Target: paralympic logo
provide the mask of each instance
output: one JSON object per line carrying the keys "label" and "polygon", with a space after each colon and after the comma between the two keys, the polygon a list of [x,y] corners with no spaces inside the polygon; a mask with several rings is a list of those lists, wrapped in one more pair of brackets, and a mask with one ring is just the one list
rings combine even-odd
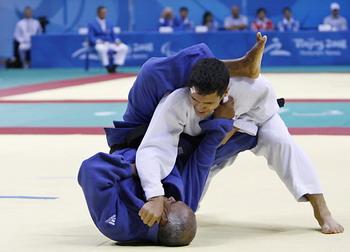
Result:
{"label": "paralympic logo", "polygon": [[289,57],[291,56],[291,52],[282,48],[283,46],[284,45],[280,42],[279,38],[275,37],[271,39],[272,43],[268,45],[265,49],[264,53],[267,54],[267,53],[271,56],[278,56]]}

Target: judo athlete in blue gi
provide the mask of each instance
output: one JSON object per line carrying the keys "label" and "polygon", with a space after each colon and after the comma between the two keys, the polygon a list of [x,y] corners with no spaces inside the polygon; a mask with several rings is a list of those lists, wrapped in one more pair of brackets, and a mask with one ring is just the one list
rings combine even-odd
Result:
{"label": "judo athlete in blue gi", "polygon": [[[161,180],[165,200],[161,219],[156,225],[145,225],[145,221],[140,218],[140,210],[148,200],[143,189],[139,178],[133,170],[136,156],[136,150],[141,141],[157,105],[164,95],[180,87],[180,83],[186,83],[187,79],[182,79],[181,82],[165,79],[158,88],[154,84],[146,88],[140,82],[152,84],[151,78],[143,79],[146,75],[140,74],[130,94],[132,96],[137,94],[148,95],[148,99],[136,100],[132,98],[122,122],[114,122],[115,128],[106,128],[106,132],[108,143],[111,148],[111,154],[99,153],[84,161],[79,172],[78,180],[84,192],[90,213],[95,224],[102,233],[111,239],[122,242],[129,241],[149,241],[171,246],[189,245],[195,234],[196,226],[193,212],[197,210],[199,202],[203,194],[211,167],[224,163],[231,157],[242,151],[250,149],[256,145],[256,137],[243,133],[237,133],[234,138],[229,139],[225,145],[220,146],[221,142],[234,125],[232,119],[217,119],[205,120],[200,123],[201,135],[193,137],[186,134],[181,135],[177,148],[178,158],[171,171]],[[213,55],[205,45],[201,44],[183,51],[173,57],[169,62],[174,73],[184,76],[184,71],[189,74],[188,70],[199,60]],[[164,71],[170,71],[169,66],[162,69],[162,61],[154,64],[160,72],[155,71],[146,77],[162,78]],[[250,77],[250,69],[240,67],[238,71]],[[144,74],[149,65],[145,64],[140,72]],[[232,67],[233,72],[240,74],[237,70]],[[148,62],[157,61],[158,59],[152,59]],[[236,63],[241,64],[242,60]],[[144,109],[139,109],[140,105]]]}
{"label": "judo athlete in blue gi", "polygon": [[[147,201],[140,211],[141,219],[150,226],[159,221],[162,213],[164,189],[161,182],[170,172],[175,163],[178,152],[179,135],[183,132],[194,137],[202,132],[198,122],[206,118],[222,118],[233,119],[233,127],[222,142],[224,144],[238,132],[258,137],[257,146],[251,150],[256,155],[265,157],[269,166],[275,171],[297,201],[309,201],[313,208],[315,217],[321,228],[321,232],[328,234],[343,232],[343,227],[334,220],[326,204],[317,174],[313,165],[307,156],[290,135],[286,126],[278,113],[279,108],[276,101],[277,97],[270,83],[260,74],[260,64],[266,39],[258,33],[256,46],[242,59],[234,61],[222,61],[214,58],[208,47],[202,44],[187,48],[172,57],[164,58],[152,58],[143,65],[129,94],[128,106],[122,123],[115,122],[116,129],[106,131],[110,146],[117,146],[122,139],[111,131],[115,130],[119,131],[128,124],[132,127],[139,125],[147,125],[147,131],[143,138],[136,155],[136,166]],[[212,167],[208,182],[215,173],[234,161],[235,157],[233,154],[226,162]],[[230,97],[228,102],[223,102],[225,95]]]}
{"label": "judo athlete in blue gi", "polygon": [[99,153],[83,162],[78,175],[78,180],[83,190],[91,217],[99,230],[110,239],[121,242],[129,242],[134,241],[154,243],[167,246],[181,246],[188,245],[194,237],[196,232],[196,221],[194,213],[198,209],[198,204],[203,192],[210,169],[214,165],[241,151],[249,149],[256,145],[256,137],[240,133],[223,146],[219,147],[222,140],[232,128],[232,120],[226,119],[203,120],[200,124],[203,135],[198,137],[192,137],[184,134],[180,137],[179,146],[179,154],[175,165],[169,175],[161,181],[165,192],[164,209],[160,223],[150,227],[144,224],[138,213],[147,200],[136,172],[133,168],[136,155],[136,149],[130,148],[115,151],[111,154]]}

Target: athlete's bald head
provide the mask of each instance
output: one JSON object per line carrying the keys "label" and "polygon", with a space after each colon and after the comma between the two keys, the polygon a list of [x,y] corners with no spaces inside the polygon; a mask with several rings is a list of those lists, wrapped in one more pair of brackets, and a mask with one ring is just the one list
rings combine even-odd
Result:
{"label": "athlete's bald head", "polygon": [[168,200],[165,204],[165,220],[163,219],[159,226],[158,239],[160,244],[166,246],[185,246],[190,244],[194,237],[196,233],[197,226],[196,225],[196,218],[194,212],[184,203],[180,201],[176,201],[172,199],[168,199]]}

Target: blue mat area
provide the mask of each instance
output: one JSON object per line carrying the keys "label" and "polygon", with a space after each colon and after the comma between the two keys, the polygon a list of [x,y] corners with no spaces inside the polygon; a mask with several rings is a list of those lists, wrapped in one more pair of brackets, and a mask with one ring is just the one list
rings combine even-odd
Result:
{"label": "blue mat area", "polygon": [[[0,127],[112,127],[112,120],[121,120],[126,108],[126,103],[36,103],[30,103],[28,104],[0,104]],[[289,103],[281,110],[281,115],[288,127],[350,127],[350,102],[336,102],[322,103],[317,102],[313,103],[307,102],[294,103]]]}
{"label": "blue mat area", "polygon": [[328,103],[312,103],[308,102],[306,103],[288,103],[285,108],[281,108],[281,115],[283,119],[286,123],[288,127],[350,127],[350,102]]}
{"label": "blue mat area", "polygon": [[40,103],[38,104],[0,104],[0,114],[3,115],[0,119],[0,127],[9,127],[13,126],[24,127],[41,127],[39,126],[48,127],[89,127],[112,126],[112,120],[120,120],[126,109],[126,103],[95,103],[91,104],[81,103],[69,103],[55,104]]}

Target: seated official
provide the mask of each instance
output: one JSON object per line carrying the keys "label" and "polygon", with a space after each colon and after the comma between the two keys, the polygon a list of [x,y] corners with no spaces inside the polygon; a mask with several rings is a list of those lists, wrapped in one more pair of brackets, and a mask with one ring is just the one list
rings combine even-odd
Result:
{"label": "seated official", "polygon": [[278,29],[280,32],[289,31],[295,31],[295,32],[299,30],[299,21],[295,20],[293,17],[291,9],[288,7],[287,7],[283,9],[283,18],[278,24]]}
{"label": "seated official", "polygon": [[329,26],[329,30],[332,31],[346,31],[348,28],[346,19],[340,15],[340,5],[337,3],[335,2],[330,5],[331,15],[325,17],[323,24],[324,22],[324,24]]}
{"label": "seated official", "polygon": [[273,21],[266,17],[266,9],[264,8],[259,8],[256,13],[256,19],[252,22],[251,26],[251,30],[254,31],[272,31],[274,30],[274,26]]}
{"label": "seated official", "polygon": [[[97,8],[97,15],[96,20],[89,24],[89,31],[88,36],[90,45],[94,47],[98,54],[103,65],[109,73],[115,73],[118,66],[124,65],[128,50],[128,46],[126,44],[122,43],[120,39],[116,37],[115,33],[114,33],[112,24],[106,20],[107,10],[105,7],[101,6]],[[109,62],[109,54],[111,51],[113,54],[113,62]]]}
{"label": "seated official", "polygon": [[171,27],[173,30],[175,27],[175,19],[173,14],[173,10],[169,7],[166,7],[162,12],[158,22],[158,28],[165,27]]}
{"label": "seated official", "polygon": [[208,31],[217,31],[219,26],[217,21],[214,19],[213,15],[210,11],[206,11],[203,15],[202,20],[202,25],[207,27]]}
{"label": "seated official", "polygon": [[237,31],[239,31],[247,29],[248,25],[248,18],[245,16],[240,14],[240,10],[238,6],[232,6],[231,11],[231,16],[226,17],[224,22],[224,26],[226,30]]}
{"label": "seated official", "polygon": [[190,31],[192,30],[194,26],[192,21],[189,18],[189,9],[186,7],[181,7],[179,10],[179,17],[175,18],[174,23],[175,29],[179,31]]}
{"label": "seated official", "polygon": [[17,22],[14,34],[14,39],[18,46],[18,54],[20,58],[19,60],[20,60],[24,68],[28,68],[30,65],[30,58],[31,42],[31,38],[33,35],[37,35],[42,33],[42,29],[40,24],[38,20],[34,19],[33,16],[31,7],[25,7],[24,12],[24,18]]}

